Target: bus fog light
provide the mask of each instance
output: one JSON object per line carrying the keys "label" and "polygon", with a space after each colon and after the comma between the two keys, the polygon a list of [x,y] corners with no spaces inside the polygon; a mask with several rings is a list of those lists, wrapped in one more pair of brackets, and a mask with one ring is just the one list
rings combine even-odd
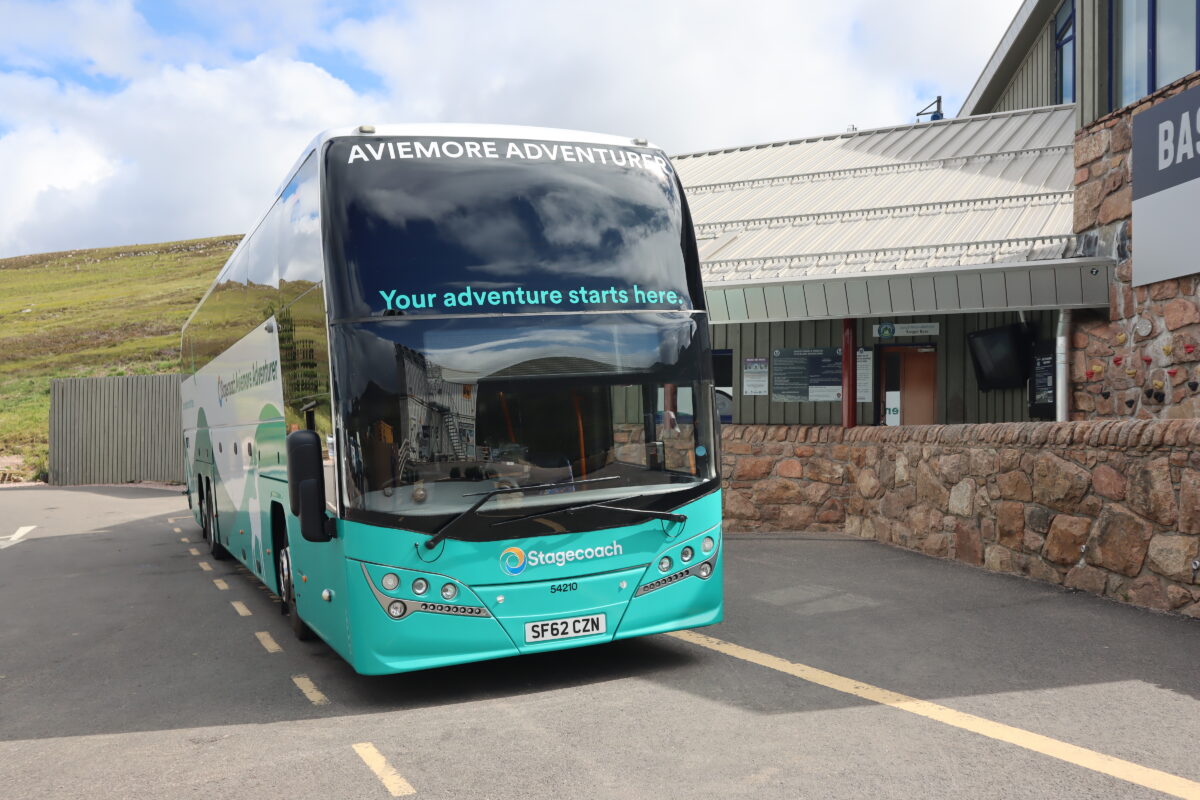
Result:
{"label": "bus fog light", "polygon": [[383,576],[382,581],[383,588],[390,591],[396,589],[399,583],[399,577],[393,573],[388,573]]}
{"label": "bus fog light", "polygon": [[704,553],[711,552],[715,545],[715,540],[711,537],[705,537],[702,542],[702,549]]}
{"label": "bus fog light", "polygon": [[682,549],[680,554],[681,560],[685,563],[690,562],[694,556],[694,552],[693,548],[689,546]]}
{"label": "bus fog light", "polygon": [[711,575],[712,571],[712,565],[706,561],[705,563],[701,564],[698,571],[700,578],[707,578]]}
{"label": "bus fog light", "polygon": [[665,555],[658,563],[658,567],[661,572],[667,572],[671,569],[672,563],[671,559]]}
{"label": "bus fog light", "polygon": [[388,605],[388,612],[391,617],[398,619],[404,616],[406,608],[403,602],[399,601],[394,601]]}
{"label": "bus fog light", "polygon": [[459,591],[454,583],[446,583],[441,590],[441,596],[448,601],[454,599]]}
{"label": "bus fog light", "polygon": [[416,578],[412,584],[412,589],[413,593],[419,596],[424,594],[428,591],[429,585],[425,579],[421,578]]}

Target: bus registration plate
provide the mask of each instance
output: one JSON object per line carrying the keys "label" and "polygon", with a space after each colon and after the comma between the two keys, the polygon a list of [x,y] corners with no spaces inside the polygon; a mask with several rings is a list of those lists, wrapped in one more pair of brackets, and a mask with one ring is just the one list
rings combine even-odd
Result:
{"label": "bus registration plate", "polygon": [[593,615],[525,623],[525,639],[528,643],[606,633],[606,614]]}

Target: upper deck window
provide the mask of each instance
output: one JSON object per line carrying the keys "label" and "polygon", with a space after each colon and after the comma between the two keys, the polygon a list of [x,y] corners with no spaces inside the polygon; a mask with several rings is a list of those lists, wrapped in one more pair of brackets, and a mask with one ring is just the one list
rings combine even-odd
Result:
{"label": "upper deck window", "polygon": [[333,319],[440,314],[480,314],[594,310],[687,310],[700,306],[698,286],[689,285],[683,199],[673,170],[662,152],[645,148],[545,141],[361,137],[334,140],[326,150],[329,292]]}

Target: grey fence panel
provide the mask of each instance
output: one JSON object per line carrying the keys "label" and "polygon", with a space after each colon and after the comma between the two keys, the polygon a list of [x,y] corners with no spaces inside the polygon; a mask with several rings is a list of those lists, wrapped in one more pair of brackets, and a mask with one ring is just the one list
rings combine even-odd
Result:
{"label": "grey fence panel", "polygon": [[54,379],[51,388],[49,478],[51,485],[71,485],[148,481],[163,482],[182,482],[184,461],[178,375],[154,375],[121,377]]}

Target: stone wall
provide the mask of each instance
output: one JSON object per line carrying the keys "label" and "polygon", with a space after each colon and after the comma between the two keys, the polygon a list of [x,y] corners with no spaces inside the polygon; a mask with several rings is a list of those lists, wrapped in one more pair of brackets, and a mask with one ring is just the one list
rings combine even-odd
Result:
{"label": "stone wall", "polygon": [[1083,422],[894,427],[725,426],[722,433],[726,529],[731,531],[836,530],[999,571],[1020,574],[1153,609],[1200,617],[1200,588],[1192,564],[1200,552],[1200,420],[1099,420]]}
{"label": "stone wall", "polygon": [[1080,235],[1077,255],[1110,255],[1118,260],[1108,314],[1077,313],[1071,370],[1073,418],[1122,417],[1173,419],[1200,417],[1200,298],[1197,293],[1200,276],[1194,275],[1139,287],[1131,286],[1132,266],[1137,253],[1132,215],[1131,119],[1138,113],[1200,82],[1200,73],[1193,73],[1128,107],[1113,112],[1077,132],[1075,142],[1075,176],[1074,231]]}

